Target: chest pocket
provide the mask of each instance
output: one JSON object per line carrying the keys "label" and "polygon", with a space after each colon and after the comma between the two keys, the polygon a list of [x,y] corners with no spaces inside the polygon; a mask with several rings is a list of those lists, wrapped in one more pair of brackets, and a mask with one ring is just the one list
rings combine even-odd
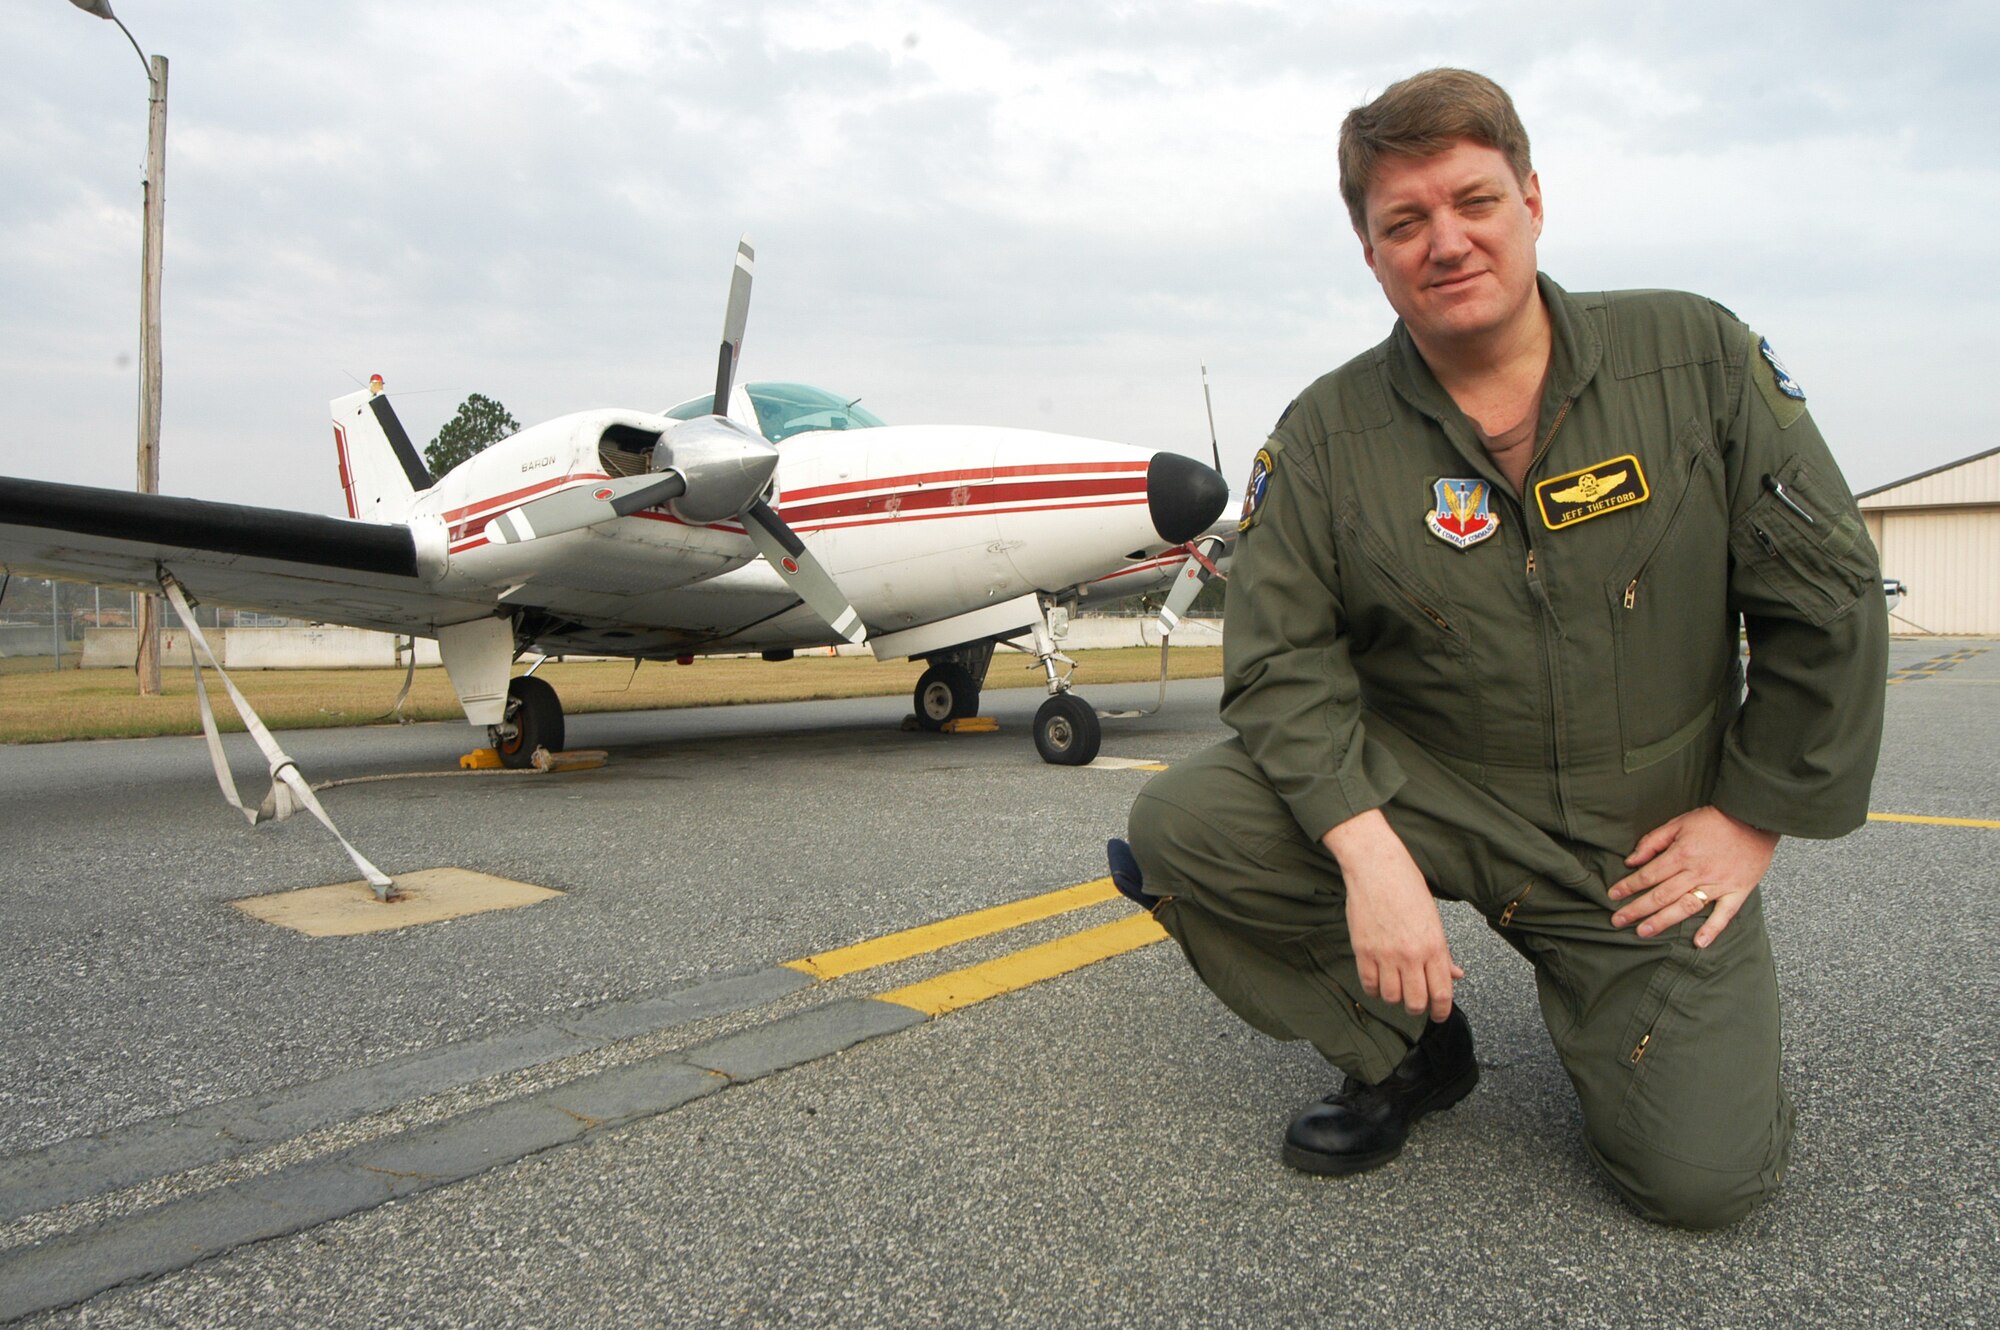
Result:
{"label": "chest pocket", "polygon": [[[1727,613],[1729,555],[1719,514],[1725,510],[1720,462],[1706,443],[1703,422],[1691,419],[1679,429],[1669,465],[1653,476],[1653,520],[1612,567],[1603,584],[1612,631],[1623,768],[1630,773],[1655,764],[1692,744],[1714,722],[1734,657],[1732,616]],[[1708,606],[1714,609],[1712,621],[1695,617]]]}
{"label": "chest pocket", "polygon": [[1352,498],[1342,504],[1335,518],[1344,627],[1352,645],[1351,658],[1362,688],[1362,701],[1436,753],[1449,755],[1448,764],[1469,775],[1477,772],[1484,751],[1483,710],[1479,705],[1470,619],[1443,590],[1422,575],[1412,551],[1398,553],[1391,543],[1369,525]]}

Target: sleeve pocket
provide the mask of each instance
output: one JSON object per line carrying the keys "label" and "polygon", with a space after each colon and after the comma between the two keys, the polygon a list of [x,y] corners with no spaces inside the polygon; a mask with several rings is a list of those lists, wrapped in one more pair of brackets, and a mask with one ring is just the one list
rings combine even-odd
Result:
{"label": "sleeve pocket", "polygon": [[[1837,487],[1821,483],[1801,456],[1794,456],[1766,481],[1762,495],[1734,523],[1729,541],[1739,574],[1735,581],[1743,609],[1752,614],[1787,607],[1798,618],[1820,627],[1851,609],[1878,575],[1875,552],[1863,526]],[[1768,482],[1780,485],[1790,504]]]}

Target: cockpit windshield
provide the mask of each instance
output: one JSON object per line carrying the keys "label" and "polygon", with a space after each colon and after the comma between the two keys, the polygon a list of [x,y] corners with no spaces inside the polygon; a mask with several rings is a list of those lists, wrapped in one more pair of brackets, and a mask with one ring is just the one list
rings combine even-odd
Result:
{"label": "cockpit windshield", "polygon": [[[743,385],[757,415],[760,432],[774,444],[792,435],[815,430],[842,430],[883,426],[883,421],[856,405],[860,399],[847,399],[805,384],[768,382]],[[715,399],[712,394],[676,406],[665,413],[671,418],[688,420],[713,413]]]}

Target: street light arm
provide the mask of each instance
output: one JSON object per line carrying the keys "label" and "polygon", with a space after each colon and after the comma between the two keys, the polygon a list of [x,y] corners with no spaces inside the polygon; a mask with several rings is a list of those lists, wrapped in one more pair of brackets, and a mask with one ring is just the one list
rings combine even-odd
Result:
{"label": "street light arm", "polygon": [[151,62],[123,22],[112,15],[112,20],[126,36],[145,68],[152,100],[160,100],[162,93]]}
{"label": "street light arm", "polygon": [[126,26],[114,13],[108,0],[70,0],[76,7],[94,16],[114,22],[127,37],[146,70],[153,100],[159,100],[161,93],[150,62],[144,52]]}

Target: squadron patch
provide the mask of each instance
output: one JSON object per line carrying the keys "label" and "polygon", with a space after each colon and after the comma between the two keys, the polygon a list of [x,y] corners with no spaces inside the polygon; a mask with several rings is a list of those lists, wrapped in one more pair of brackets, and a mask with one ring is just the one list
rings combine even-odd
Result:
{"label": "squadron patch", "polygon": [[1755,361],[1751,362],[1751,377],[1780,429],[1790,428],[1807,410],[1804,391],[1779,359],[1768,340],[1759,338],[1758,350],[1768,367],[1768,373],[1755,370]]}
{"label": "squadron patch", "polygon": [[1434,505],[1426,515],[1426,525],[1433,535],[1459,549],[1465,549],[1492,536],[1498,530],[1499,518],[1492,510],[1490,485],[1485,480],[1476,478],[1441,478],[1433,485]]}
{"label": "squadron patch", "polygon": [[1260,449],[1255,456],[1237,528],[1239,532],[1246,531],[1256,523],[1263,504],[1274,467],[1273,457],[1268,449]]}
{"label": "squadron patch", "polygon": [[1769,340],[1760,338],[1759,351],[1770,366],[1775,376],[1775,387],[1785,396],[1801,402],[1805,401],[1805,394],[1802,388],[1789,372],[1774,350]]}
{"label": "squadron patch", "polygon": [[1651,494],[1637,457],[1626,455],[1535,484],[1535,495],[1545,526],[1553,531],[1646,502]]}

